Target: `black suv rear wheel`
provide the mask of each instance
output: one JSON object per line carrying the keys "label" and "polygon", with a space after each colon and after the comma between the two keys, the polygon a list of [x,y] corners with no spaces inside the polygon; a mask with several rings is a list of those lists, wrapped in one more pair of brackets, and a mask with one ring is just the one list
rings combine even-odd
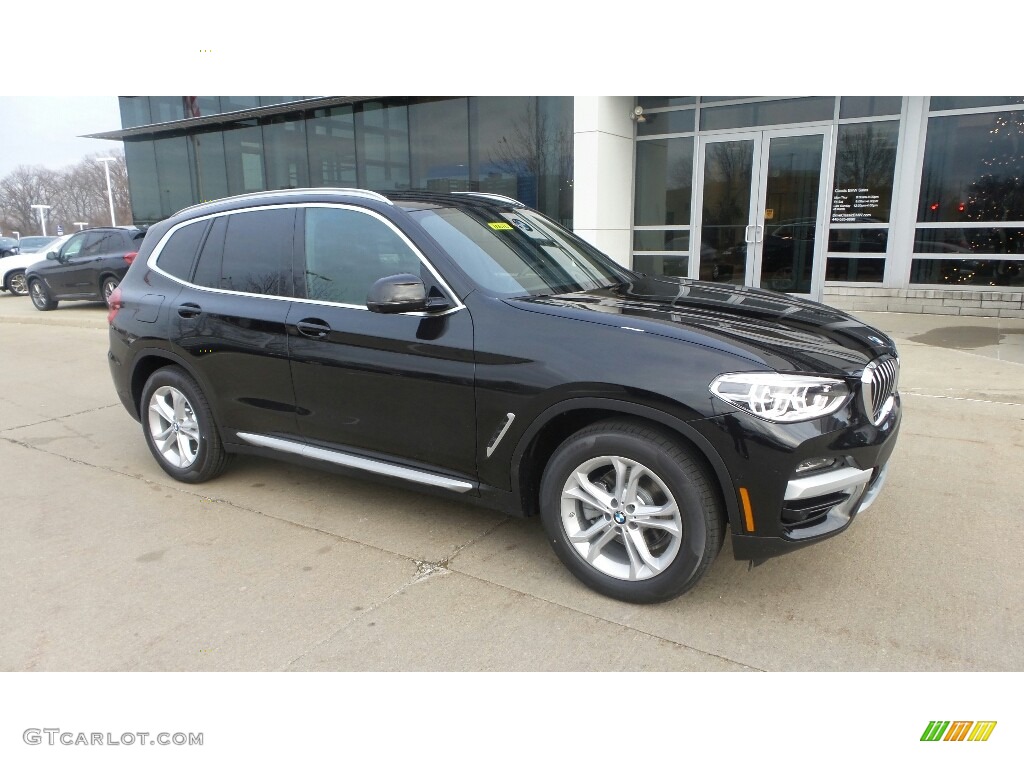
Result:
{"label": "black suv rear wheel", "polygon": [[726,518],[710,478],[697,460],[669,435],[640,423],[621,420],[602,421],[572,435],[553,454],[545,470],[540,491],[541,516],[549,541],[559,557],[572,573],[592,589],[614,598],[635,603],[650,603],[671,599],[689,590],[701,579],[722,547]]}
{"label": "black suv rear wheel", "polygon": [[189,483],[201,483],[216,477],[225,469],[228,455],[221,442],[208,401],[196,381],[179,366],[168,366],[155,371],[147,381],[141,397],[140,412],[144,434],[149,448],[163,470],[174,479]]}
{"label": "black suv rear wheel", "polygon": [[49,311],[57,308],[58,302],[52,298],[51,294],[44,283],[38,279],[31,279],[28,284],[28,291],[34,306],[41,311]]}

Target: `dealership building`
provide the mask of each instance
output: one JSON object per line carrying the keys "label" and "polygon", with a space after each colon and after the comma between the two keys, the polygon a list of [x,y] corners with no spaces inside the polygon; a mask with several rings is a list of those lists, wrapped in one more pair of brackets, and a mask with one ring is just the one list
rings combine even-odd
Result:
{"label": "dealership building", "polygon": [[513,197],[561,222],[621,263],[640,271],[762,287],[806,296],[843,308],[1024,318],[1024,97],[879,96],[813,97],[183,97],[120,97],[122,128],[93,136],[124,141],[135,223],[147,225],[200,201],[260,190],[324,186],[482,192]]}

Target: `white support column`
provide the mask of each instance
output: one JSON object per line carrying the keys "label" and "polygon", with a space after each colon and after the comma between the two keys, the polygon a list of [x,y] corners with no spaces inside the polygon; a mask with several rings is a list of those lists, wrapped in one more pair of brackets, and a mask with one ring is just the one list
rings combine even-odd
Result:
{"label": "white support column", "polygon": [[574,232],[623,265],[630,265],[633,186],[634,124],[630,118],[633,107],[633,97],[609,97],[577,96],[574,100],[574,179],[573,216]]}
{"label": "white support column", "polygon": [[925,108],[926,97],[910,96],[907,100],[907,110],[904,118],[901,135],[902,141],[898,163],[891,215],[889,252],[885,286],[889,288],[907,289],[913,252],[920,191],[920,178],[927,131],[927,112]]}

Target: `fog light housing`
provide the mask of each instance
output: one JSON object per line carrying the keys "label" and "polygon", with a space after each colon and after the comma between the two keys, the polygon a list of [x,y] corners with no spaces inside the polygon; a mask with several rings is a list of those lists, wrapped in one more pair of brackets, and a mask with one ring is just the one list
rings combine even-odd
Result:
{"label": "fog light housing", "polygon": [[830,468],[834,466],[838,463],[838,459],[834,458],[820,457],[809,459],[802,462],[796,468],[795,473],[799,475],[822,470]]}

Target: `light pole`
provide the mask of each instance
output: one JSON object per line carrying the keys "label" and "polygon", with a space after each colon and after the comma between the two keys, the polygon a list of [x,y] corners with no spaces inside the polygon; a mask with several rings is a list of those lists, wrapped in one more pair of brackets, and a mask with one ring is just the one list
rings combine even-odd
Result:
{"label": "light pole", "polygon": [[79,227],[79,231],[81,231],[90,223],[86,222],[73,222],[73,224]]}
{"label": "light pole", "polygon": [[46,237],[45,214],[45,210],[51,209],[51,205],[33,204],[32,203],[31,207],[39,210],[39,215],[41,223],[42,229],[42,235]]}
{"label": "light pole", "polygon": [[114,214],[114,208],[111,184],[109,170],[109,162],[114,162],[115,158],[105,157],[100,158],[96,158],[96,161],[104,163],[105,170],[109,204],[111,221],[111,226],[116,226]]}

